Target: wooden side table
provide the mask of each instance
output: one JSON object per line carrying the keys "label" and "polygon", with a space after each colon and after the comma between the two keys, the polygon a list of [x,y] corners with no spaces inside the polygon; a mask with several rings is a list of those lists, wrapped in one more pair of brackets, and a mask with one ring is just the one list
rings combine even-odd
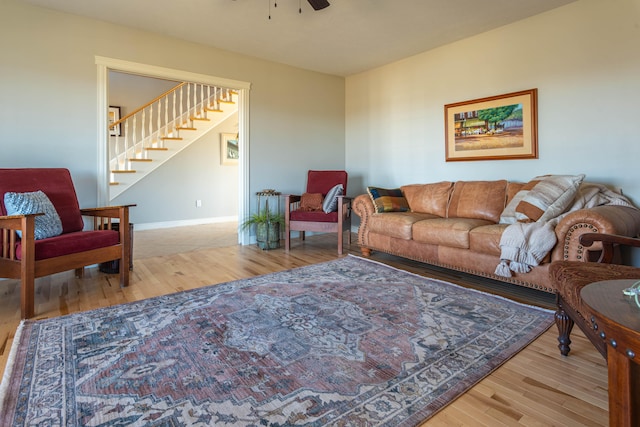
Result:
{"label": "wooden side table", "polygon": [[609,411],[610,426],[621,426],[636,427],[640,425],[640,308],[636,303],[634,297],[623,294],[623,289],[630,287],[637,280],[610,280],[589,284],[582,289],[581,294],[583,301],[592,311],[591,325],[601,338],[606,342],[607,348]]}

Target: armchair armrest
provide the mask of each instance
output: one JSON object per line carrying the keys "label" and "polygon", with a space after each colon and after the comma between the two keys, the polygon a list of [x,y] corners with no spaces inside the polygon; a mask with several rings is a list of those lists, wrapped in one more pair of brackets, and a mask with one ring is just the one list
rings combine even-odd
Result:
{"label": "armchair armrest", "polygon": [[579,239],[581,244],[586,247],[590,247],[597,241],[601,242],[602,246],[602,250],[600,258],[596,261],[599,263],[611,263],[614,257],[615,249],[618,245],[622,245],[634,247],[640,247],[640,239],[625,236],[601,233],[586,233],[581,235]]}
{"label": "armchair armrest", "polygon": [[11,260],[16,260],[16,255],[15,250],[18,239],[16,231],[21,231],[23,235],[21,239],[25,248],[23,250],[27,255],[33,252],[35,236],[35,218],[40,215],[45,215],[42,213],[28,214],[5,216],[0,216],[0,228],[1,234],[0,239],[0,247],[1,251],[0,258]]}
{"label": "armchair armrest", "polygon": [[83,216],[93,217],[93,227],[95,230],[100,229],[111,229],[112,219],[118,219],[121,224],[128,224],[129,220],[129,215],[128,211],[130,207],[136,207],[134,203],[129,205],[113,206],[89,208],[81,209],[80,211]]}

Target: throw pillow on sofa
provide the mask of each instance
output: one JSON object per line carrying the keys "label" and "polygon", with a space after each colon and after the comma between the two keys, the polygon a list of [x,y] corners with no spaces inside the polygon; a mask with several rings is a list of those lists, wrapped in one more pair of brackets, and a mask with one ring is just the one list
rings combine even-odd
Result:
{"label": "throw pillow on sofa", "polygon": [[[61,220],[54,206],[44,192],[40,191],[23,193],[9,192],[5,193],[4,198],[4,202],[7,215],[25,215],[30,214],[43,213],[44,215],[36,216],[34,221],[35,225],[34,236],[36,240],[52,237],[62,234],[63,229]],[[22,237],[21,231],[17,231],[17,234]]]}
{"label": "throw pillow on sofa", "polygon": [[375,211],[376,213],[391,212],[404,212],[409,211],[409,206],[406,199],[403,194],[401,189],[389,189],[374,187],[367,187],[367,191],[374,205]]}
{"label": "throw pillow on sofa", "polygon": [[585,175],[549,175],[536,177],[530,183],[534,184],[531,188],[518,203],[515,208],[515,216],[519,222],[545,222],[556,217],[564,212],[571,204]]}

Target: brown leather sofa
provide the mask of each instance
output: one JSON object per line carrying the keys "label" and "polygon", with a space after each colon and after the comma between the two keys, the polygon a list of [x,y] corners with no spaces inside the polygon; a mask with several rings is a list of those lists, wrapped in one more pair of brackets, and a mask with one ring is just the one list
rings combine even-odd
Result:
{"label": "brown leather sofa", "polygon": [[550,261],[592,261],[597,259],[603,246],[597,244],[587,249],[580,244],[579,236],[585,233],[605,233],[626,236],[637,236],[640,231],[640,210],[633,207],[616,205],[603,205],[572,211],[563,215],[554,229],[557,242],[540,263],[525,273],[512,272],[510,277],[494,274],[501,260],[501,235],[509,225],[500,223],[501,216],[511,200],[526,188],[526,183],[499,181],[464,181],[409,185],[401,187],[402,193],[406,198],[409,211],[381,211],[370,194],[361,194],[354,199],[352,209],[361,218],[358,233],[358,243],[364,256],[370,256],[372,250],[399,256],[418,261],[553,293],[556,289],[548,274]]}

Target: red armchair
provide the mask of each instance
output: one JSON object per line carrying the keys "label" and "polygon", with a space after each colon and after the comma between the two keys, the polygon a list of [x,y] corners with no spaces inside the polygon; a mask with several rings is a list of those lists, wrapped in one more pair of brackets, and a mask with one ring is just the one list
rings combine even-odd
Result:
{"label": "red armchair", "polygon": [[[120,286],[129,285],[130,243],[129,226],[119,227],[119,231],[112,230],[111,226],[115,219],[121,224],[129,224],[129,206],[119,206],[80,210],[70,173],[67,169],[55,168],[39,168],[37,169],[0,169],[0,277],[21,280],[21,318],[29,318],[34,316],[34,283],[36,278],[70,270],[76,270],[76,275],[81,276],[84,266],[115,260],[119,260]],[[58,214],[62,233],[58,235],[36,239],[41,231],[36,229],[41,213],[7,215],[5,200],[5,193],[30,193],[42,191],[48,198]],[[84,222],[82,216],[93,217],[93,230],[84,231]]]}
{"label": "red armchair", "polygon": [[345,196],[347,188],[348,173],[344,171],[319,171],[309,170],[307,180],[306,195],[316,195],[321,194],[322,198],[326,198],[331,189],[341,183],[343,190],[337,197],[337,209],[327,213],[322,209],[310,210],[300,206],[304,195],[285,195],[285,252],[290,251],[291,231],[300,231],[301,240],[305,240],[305,231],[338,234],[338,255],[343,254],[343,233],[348,230],[347,241],[351,245],[351,198]]}

